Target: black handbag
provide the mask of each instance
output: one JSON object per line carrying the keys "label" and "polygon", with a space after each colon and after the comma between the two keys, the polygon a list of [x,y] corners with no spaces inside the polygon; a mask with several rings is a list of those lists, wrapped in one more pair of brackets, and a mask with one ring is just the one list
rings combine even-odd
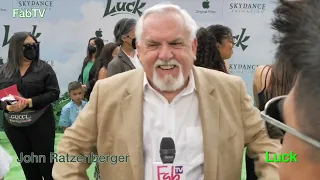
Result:
{"label": "black handbag", "polygon": [[40,110],[25,109],[20,112],[4,112],[5,120],[6,118],[7,122],[13,126],[18,127],[25,127],[29,126],[33,124],[41,117],[48,106],[46,106],[46,107]]}

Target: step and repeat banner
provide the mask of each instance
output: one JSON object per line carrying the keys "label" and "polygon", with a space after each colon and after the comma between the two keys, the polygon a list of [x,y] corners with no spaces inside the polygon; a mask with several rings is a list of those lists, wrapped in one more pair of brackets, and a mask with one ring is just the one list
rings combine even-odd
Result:
{"label": "step and repeat banner", "polygon": [[[113,29],[117,21],[123,18],[139,18],[145,9],[151,6],[164,1],[158,0],[38,0],[1,0],[0,7],[0,66],[6,62],[10,40],[14,32],[21,31],[27,31],[36,36],[41,43],[40,45],[41,59],[45,60],[52,66],[56,73],[58,78],[61,90],[61,96],[60,105],[65,103],[67,95],[67,87],[68,83],[77,79],[81,70],[82,63],[86,54],[86,50],[88,41],[91,37],[100,37],[107,43],[113,41]],[[271,63],[274,58],[275,45],[272,42],[273,31],[270,27],[270,23],[273,17],[273,11],[277,5],[275,0],[172,0],[171,2],[178,5],[187,10],[196,21],[199,26],[208,26],[214,24],[220,24],[231,27],[235,41],[234,53],[231,59],[229,60],[231,73],[240,76],[245,80],[249,92],[252,96],[252,83],[255,69],[257,65]]]}

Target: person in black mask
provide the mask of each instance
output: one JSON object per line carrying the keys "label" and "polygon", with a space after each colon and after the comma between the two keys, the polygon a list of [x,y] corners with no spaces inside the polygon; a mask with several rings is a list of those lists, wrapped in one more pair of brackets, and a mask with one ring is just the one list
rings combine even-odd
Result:
{"label": "person in black mask", "polygon": [[[53,163],[50,159],[50,153],[54,152],[55,130],[55,120],[53,112],[53,108],[51,104],[59,98],[60,91],[57,78],[55,73],[51,66],[44,61],[39,59],[39,43],[36,38],[29,33],[25,32],[18,32],[13,35],[10,42],[7,62],[0,68],[0,89],[2,90],[13,85],[17,85],[19,96],[15,96],[16,102],[5,101],[1,101],[0,109],[4,111],[4,123],[3,121],[4,130],[18,157],[25,175],[24,179],[31,180],[52,180],[52,171]],[[26,156],[36,157],[40,157],[37,162],[32,163],[27,161]]]}
{"label": "person in black mask", "polygon": [[136,44],[135,33],[136,21],[137,20],[133,19],[124,18],[117,22],[115,26],[114,31],[115,40],[116,44],[120,46],[121,48],[118,54],[108,65],[107,72],[108,70],[108,77],[112,76],[119,73],[134,69],[141,68],[142,66],[136,51]]}
{"label": "person in black mask", "polygon": [[78,81],[83,84],[82,85],[85,91],[85,95],[84,96],[86,100],[89,100],[90,94],[96,81],[95,77],[96,71],[99,71],[99,69],[97,70],[95,65],[95,61],[99,56],[104,46],[104,41],[100,38],[94,37],[89,40],[87,48],[87,55],[84,60],[81,72],[78,78]]}

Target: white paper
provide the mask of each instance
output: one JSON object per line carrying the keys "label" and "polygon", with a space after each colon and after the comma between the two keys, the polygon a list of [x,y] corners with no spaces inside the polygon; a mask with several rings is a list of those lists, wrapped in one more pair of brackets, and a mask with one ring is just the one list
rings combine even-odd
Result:
{"label": "white paper", "polygon": [[10,101],[17,100],[13,97],[15,96],[12,96],[11,94],[5,97],[1,98],[1,101]]}

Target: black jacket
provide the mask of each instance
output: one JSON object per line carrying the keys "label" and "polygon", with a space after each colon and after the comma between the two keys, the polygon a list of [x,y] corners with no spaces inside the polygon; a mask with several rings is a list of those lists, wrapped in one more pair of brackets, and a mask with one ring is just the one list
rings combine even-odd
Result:
{"label": "black jacket", "polygon": [[[32,109],[37,110],[41,109],[48,105],[49,105],[45,112],[47,114],[52,114],[52,120],[54,120],[53,112],[52,103],[59,99],[60,90],[57,78],[55,73],[51,66],[47,63],[43,61],[40,62],[43,63],[43,67],[38,73],[33,70],[34,65],[32,64],[26,72],[22,78],[19,71],[16,71],[12,78],[4,78],[4,72],[3,65],[0,71],[0,90],[13,85],[17,83],[18,90],[22,97],[26,98],[31,98],[33,106]],[[1,102],[0,110],[5,110],[7,105],[5,102]]]}

